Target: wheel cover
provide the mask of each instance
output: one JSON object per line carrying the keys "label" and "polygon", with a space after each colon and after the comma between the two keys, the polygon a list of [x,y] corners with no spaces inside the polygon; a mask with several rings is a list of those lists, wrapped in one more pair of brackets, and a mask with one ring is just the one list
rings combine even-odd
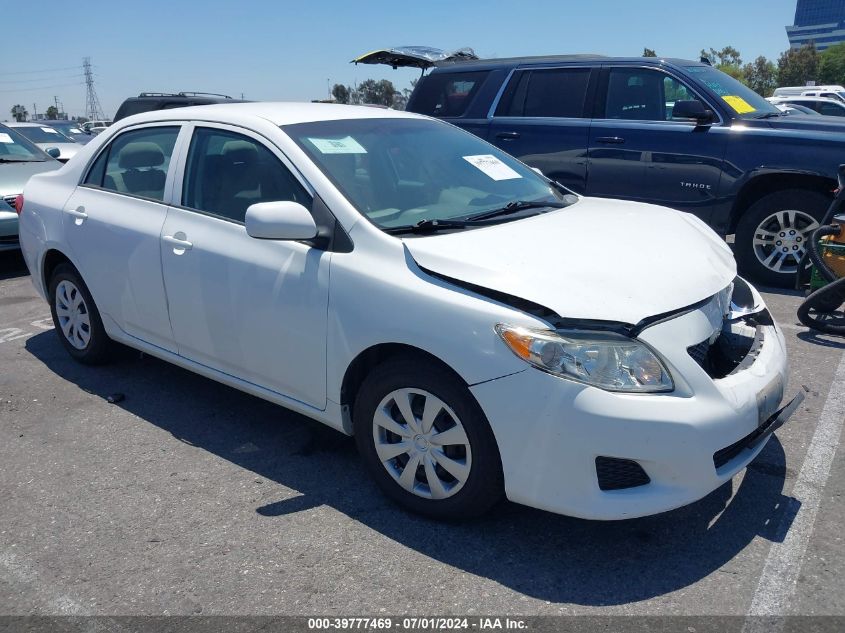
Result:
{"label": "wheel cover", "polygon": [[805,253],[806,245],[810,238],[813,231],[819,227],[819,223],[808,213],[796,210],[782,210],[771,214],[760,223],[754,233],[753,245],[754,253],[761,264],[772,271],[783,274],[792,274],[797,272],[799,262]]}
{"label": "wheel cover", "polygon": [[391,392],[384,398],[376,409],[373,420],[373,436],[376,453],[386,470],[402,488],[422,498],[438,500],[450,497],[463,488],[470,474],[472,463],[471,447],[464,426],[451,408],[438,397],[424,390],[413,388],[403,388]]}
{"label": "wheel cover", "polygon": [[64,337],[75,349],[84,350],[89,344],[91,336],[90,314],[81,292],[71,281],[63,280],[58,284],[55,294],[55,307],[59,325]]}

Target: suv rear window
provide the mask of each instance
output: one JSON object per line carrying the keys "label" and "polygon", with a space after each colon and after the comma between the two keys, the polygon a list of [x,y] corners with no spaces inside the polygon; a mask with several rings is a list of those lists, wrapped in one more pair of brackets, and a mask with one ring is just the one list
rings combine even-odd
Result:
{"label": "suv rear window", "polygon": [[508,86],[496,111],[496,116],[529,117],[556,117],[579,118],[584,116],[584,104],[590,77],[590,68],[559,68],[526,71],[515,74]]}
{"label": "suv rear window", "polygon": [[409,109],[420,114],[439,117],[462,117],[490,71],[478,71],[462,73],[434,73],[422,79],[414,100]]}

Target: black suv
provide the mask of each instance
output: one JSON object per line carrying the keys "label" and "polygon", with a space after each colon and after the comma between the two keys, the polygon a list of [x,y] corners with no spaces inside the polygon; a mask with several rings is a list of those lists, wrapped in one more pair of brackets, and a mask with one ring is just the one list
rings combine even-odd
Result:
{"label": "black suv", "polygon": [[[763,283],[784,286],[792,284],[806,241],[826,210],[836,185],[837,166],[845,161],[845,123],[826,117],[787,116],[743,84],[703,62],[653,58],[613,58],[594,56],[564,56],[556,57],[499,59],[441,63],[419,82],[406,109],[444,119],[486,139],[578,193],[656,203],[696,214],[723,236],[735,233],[735,253],[743,273]],[[631,243],[632,254],[641,246]]]}
{"label": "black suv", "polygon": [[235,103],[241,101],[226,95],[197,92],[181,92],[179,93],[142,93],[137,97],[127,98],[118,109],[113,121],[115,122],[123,118],[144,112],[182,107],[223,103]]}

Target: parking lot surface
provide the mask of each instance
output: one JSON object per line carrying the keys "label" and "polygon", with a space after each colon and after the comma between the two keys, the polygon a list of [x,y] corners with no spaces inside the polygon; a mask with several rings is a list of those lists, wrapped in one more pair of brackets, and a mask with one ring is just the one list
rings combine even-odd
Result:
{"label": "parking lot surface", "polygon": [[[368,614],[431,614],[845,615],[845,548],[843,544],[845,453],[838,449],[845,410],[845,340],[811,335],[796,324],[797,292],[764,293],[773,313],[785,329],[791,362],[788,397],[803,389],[807,399],[744,473],[696,504],[651,518],[605,523],[582,521],[505,503],[485,518],[462,524],[439,523],[404,513],[379,494],[358,461],[353,441],[317,423],[158,360],[129,352],[108,367],[86,367],[71,361],[52,329],[48,306],[36,295],[18,254],[0,255],[0,614],[133,615],[176,614]],[[113,405],[108,396],[125,396]]]}

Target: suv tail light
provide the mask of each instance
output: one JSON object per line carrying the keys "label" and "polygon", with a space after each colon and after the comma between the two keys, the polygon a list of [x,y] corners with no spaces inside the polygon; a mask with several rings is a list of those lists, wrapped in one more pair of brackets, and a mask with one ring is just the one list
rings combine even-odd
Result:
{"label": "suv tail light", "polygon": [[19,216],[22,211],[24,203],[24,197],[22,193],[16,196],[14,205],[16,211]]}

